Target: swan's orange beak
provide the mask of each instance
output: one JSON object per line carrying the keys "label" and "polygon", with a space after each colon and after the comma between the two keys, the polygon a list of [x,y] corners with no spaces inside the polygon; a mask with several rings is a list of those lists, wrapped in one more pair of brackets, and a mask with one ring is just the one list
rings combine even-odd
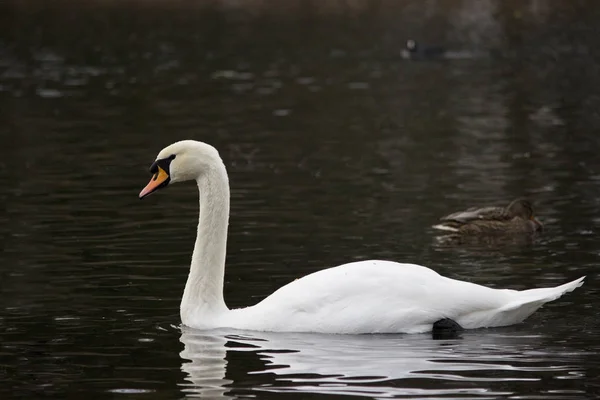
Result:
{"label": "swan's orange beak", "polygon": [[170,179],[170,178],[167,172],[158,165],[158,170],[153,176],[150,181],[139,194],[139,198],[142,199],[147,196],[159,189],[167,185]]}

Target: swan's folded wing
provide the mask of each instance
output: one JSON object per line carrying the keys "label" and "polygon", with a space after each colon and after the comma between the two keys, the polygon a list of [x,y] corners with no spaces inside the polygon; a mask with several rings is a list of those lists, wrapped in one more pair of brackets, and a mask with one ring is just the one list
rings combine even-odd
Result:
{"label": "swan's folded wing", "polygon": [[255,306],[233,312],[234,321],[238,328],[280,331],[307,331],[329,333],[346,333],[425,332],[431,330],[434,322],[443,318],[457,318],[465,314],[498,308],[508,301],[509,291],[492,289],[466,282],[458,281],[441,276],[431,269],[412,264],[402,264],[384,261],[370,260],[344,265],[310,274],[281,288]]}

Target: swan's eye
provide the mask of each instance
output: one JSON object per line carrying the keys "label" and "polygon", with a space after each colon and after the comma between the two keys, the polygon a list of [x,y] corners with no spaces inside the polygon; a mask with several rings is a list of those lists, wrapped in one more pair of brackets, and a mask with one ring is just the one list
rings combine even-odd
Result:
{"label": "swan's eye", "polygon": [[161,159],[157,160],[151,165],[150,169],[150,173],[153,174],[157,174],[159,171],[159,167],[168,172],[169,170],[169,166],[172,160],[176,158],[176,157],[175,153],[166,158]]}

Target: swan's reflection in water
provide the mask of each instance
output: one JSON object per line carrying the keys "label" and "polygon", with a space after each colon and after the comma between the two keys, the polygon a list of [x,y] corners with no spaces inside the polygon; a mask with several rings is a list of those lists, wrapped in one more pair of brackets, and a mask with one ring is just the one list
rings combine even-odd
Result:
{"label": "swan's reflection in water", "polygon": [[225,378],[227,363],[226,359],[227,351],[226,344],[228,340],[225,335],[216,333],[212,334],[208,334],[182,328],[182,333],[180,340],[184,345],[184,349],[180,354],[181,358],[189,361],[182,363],[182,370],[186,375],[186,380],[190,382],[183,385],[183,391],[191,397],[214,398],[225,398],[228,390],[225,386],[233,382]]}
{"label": "swan's reflection in water", "polygon": [[[583,385],[568,384],[568,391],[562,391],[558,385],[547,387],[546,378],[559,382],[566,379],[583,381],[585,373],[582,367],[584,352],[551,345],[542,334],[529,334],[510,330],[466,332],[459,339],[433,340],[429,335],[335,335],[225,331],[197,331],[184,329],[180,339],[184,345],[182,369],[187,377],[182,389],[187,395],[205,398],[227,398],[232,380],[225,377],[236,379],[235,390],[353,395],[381,398],[398,397],[454,398],[461,396],[483,398],[494,398],[512,395],[501,382],[511,381],[511,388],[519,381],[528,386],[539,381],[540,388],[531,387],[533,394],[539,389],[538,395],[546,393],[545,398],[558,398],[567,393],[570,399],[584,394]],[[228,371],[227,358],[231,359],[235,352],[254,353],[262,366],[258,371],[247,365],[228,365],[237,372]],[[241,382],[249,376],[256,377],[246,386]]]}

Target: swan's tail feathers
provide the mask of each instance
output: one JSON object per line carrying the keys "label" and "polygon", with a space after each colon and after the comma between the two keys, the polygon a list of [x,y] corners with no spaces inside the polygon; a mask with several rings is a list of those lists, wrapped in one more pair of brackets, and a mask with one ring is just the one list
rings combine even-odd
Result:
{"label": "swan's tail feathers", "polygon": [[516,323],[521,321],[528,317],[543,305],[559,298],[566,293],[570,292],[581,286],[585,277],[585,276],[568,283],[556,287],[531,289],[518,292],[518,296],[516,300],[509,303],[499,310],[500,313],[512,315]]}
{"label": "swan's tail feathers", "polygon": [[583,281],[586,277],[585,276],[573,281],[556,287],[546,288],[540,288],[532,289],[521,291],[519,296],[520,300],[527,302],[532,302],[541,301],[543,305],[543,303],[549,302],[555,300],[559,298],[564,294],[570,292],[583,285]]}
{"label": "swan's tail feathers", "polygon": [[451,232],[459,232],[459,229],[455,228],[456,227],[449,226],[445,224],[436,224],[438,225],[433,225],[432,228],[434,229]]}
{"label": "swan's tail feathers", "polygon": [[479,327],[492,327],[512,325],[523,321],[546,303],[557,299],[564,294],[572,291],[583,284],[585,276],[571,282],[556,287],[532,289],[514,292],[514,299],[503,306],[491,312],[487,311],[474,313],[463,319],[459,319],[457,322],[466,328]]}

